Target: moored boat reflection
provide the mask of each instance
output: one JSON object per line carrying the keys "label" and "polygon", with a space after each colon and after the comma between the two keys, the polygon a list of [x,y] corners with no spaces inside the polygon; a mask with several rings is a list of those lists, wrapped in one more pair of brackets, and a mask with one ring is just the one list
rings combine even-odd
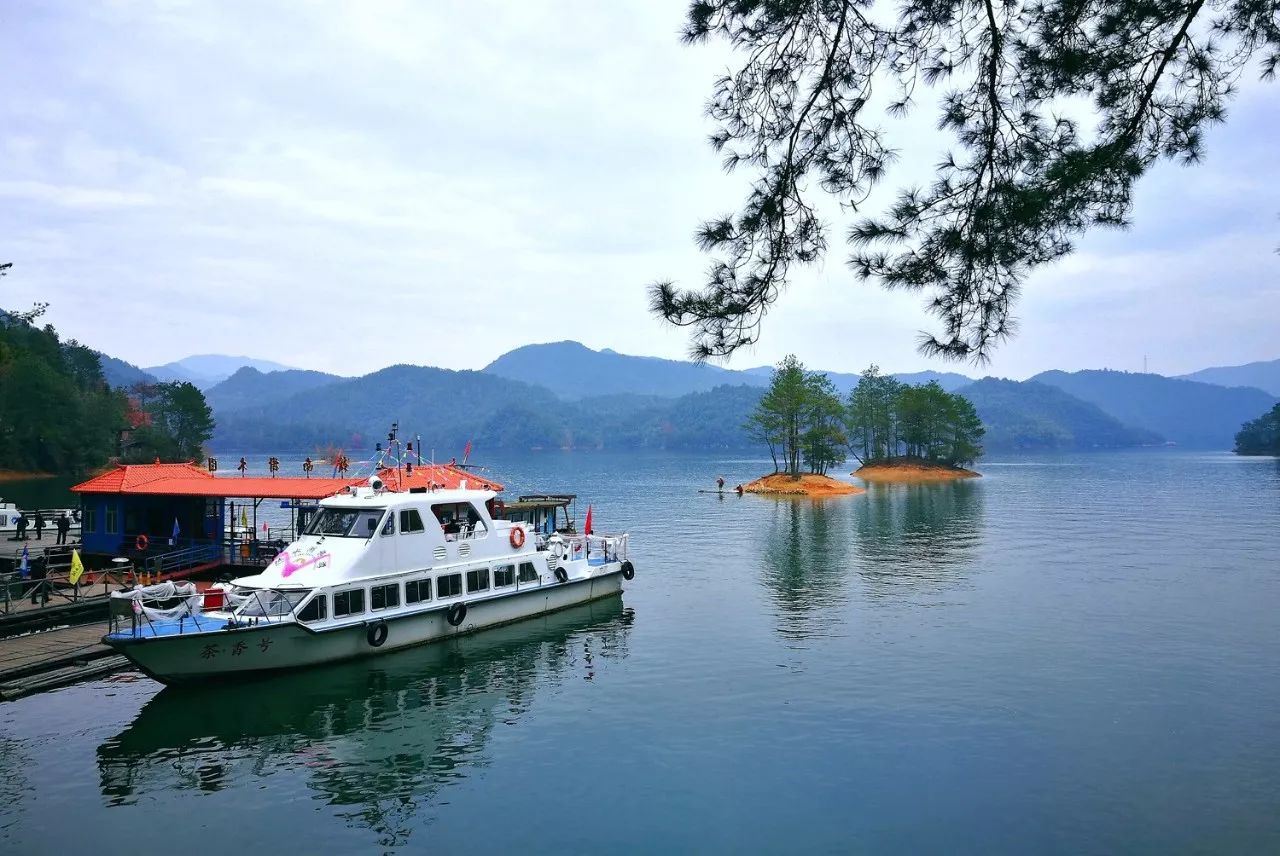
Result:
{"label": "moored boat reflection", "polygon": [[157,693],[124,731],[97,747],[101,792],[108,805],[133,804],[160,790],[218,791],[229,785],[272,774],[294,778],[354,823],[377,832],[380,846],[403,844],[411,832],[414,809],[448,785],[462,779],[483,756],[489,734],[498,723],[517,723],[542,691],[570,679],[593,680],[601,662],[625,657],[633,614],[617,596],[468,637],[368,659],[314,668],[232,686],[169,688]]}

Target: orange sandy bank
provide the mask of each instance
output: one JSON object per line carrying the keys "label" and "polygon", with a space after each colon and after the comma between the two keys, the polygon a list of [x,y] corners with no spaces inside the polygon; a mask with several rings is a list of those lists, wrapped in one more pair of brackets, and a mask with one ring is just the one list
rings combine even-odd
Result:
{"label": "orange sandy bank", "polygon": [[826,476],[809,474],[805,474],[796,479],[784,473],[774,473],[762,477],[742,486],[745,492],[774,495],[821,497],[865,493],[864,488]]}
{"label": "orange sandy bank", "polygon": [[912,461],[887,464],[875,464],[863,466],[851,474],[866,481],[883,482],[918,482],[962,479],[981,477],[980,473],[961,468],[929,463]]}
{"label": "orange sandy bank", "polygon": [[5,470],[0,470],[0,482],[24,480],[29,479],[54,478],[54,474],[42,472],[25,472]]}

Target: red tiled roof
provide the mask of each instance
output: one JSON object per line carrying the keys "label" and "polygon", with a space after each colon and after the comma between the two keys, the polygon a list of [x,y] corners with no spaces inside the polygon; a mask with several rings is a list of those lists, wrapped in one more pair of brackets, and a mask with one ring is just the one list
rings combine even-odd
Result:
{"label": "red tiled roof", "polygon": [[123,465],[86,481],[72,488],[75,492],[116,493],[148,492],[137,490],[143,486],[160,480],[179,479],[198,479],[211,480],[216,477],[191,463],[179,463],[177,464],[147,464]]}
{"label": "red tiled roof", "polygon": [[[366,483],[367,478],[318,478],[243,476],[217,476],[188,463],[123,465],[73,487],[72,491],[80,493],[119,493],[137,495],[155,495],[216,497],[253,497],[287,499],[319,499],[334,495],[349,486]],[[411,475],[404,470],[384,469],[378,473],[389,490],[406,490],[416,487],[458,488],[465,479],[469,488],[502,490],[502,485],[446,464],[415,466]]]}

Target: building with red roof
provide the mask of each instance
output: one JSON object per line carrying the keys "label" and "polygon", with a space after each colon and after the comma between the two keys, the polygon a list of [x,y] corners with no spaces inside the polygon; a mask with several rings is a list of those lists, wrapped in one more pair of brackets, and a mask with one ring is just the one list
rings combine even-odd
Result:
{"label": "building with red roof", "polygon": [[[182,544],[223,542],[228,523],[236,521],[236,499],[243,508],[252,507],[256,535],[258,505],[265,499],[286,500],[295,513],[292,530],[305,524],[305,514],[317,501],[368,481],[368,477],[279,477],[248,475],[219,476],[191,463],[122,464],[71,488],[81,496],[81,537],[86,552],[115,555],[136,551],[142,535],[150,550],[169,543],[176,520]],[[445,464],[405,465],[399,468],[382,468],[378,474],[389,491],[470,488],[502,491],[503,485],[457,466]]]}

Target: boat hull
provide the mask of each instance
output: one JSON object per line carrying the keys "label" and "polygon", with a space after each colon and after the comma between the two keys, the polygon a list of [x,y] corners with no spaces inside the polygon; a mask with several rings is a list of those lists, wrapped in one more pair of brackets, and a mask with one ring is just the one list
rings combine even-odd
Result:
{"label": "boat hull", "polygon": [[377,647],[370,644],[370,625],[381,620],[375,612],[364,622],[317,632],[294,622],[201,633],[156,637],[104,637],[103,641],[129,658],[142,672],[167,685],[255,675],[370,656],[452,638],[523,620],[621,593],[623,576],[619,571],[557,585],[545,586],[506,596],[468,602],[465,620],[456,628],[446,621],[447,603],[422,612],[388,617],[386,641]]}

